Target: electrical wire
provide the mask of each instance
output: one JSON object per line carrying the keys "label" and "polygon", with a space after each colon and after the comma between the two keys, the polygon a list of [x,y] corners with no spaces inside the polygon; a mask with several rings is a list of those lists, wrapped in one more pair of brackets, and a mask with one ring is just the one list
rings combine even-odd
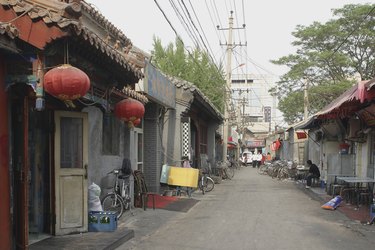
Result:
{"label": "electrical wire", "polygon": [[[237,11],[236,2],[237,1],[233,0],[234,4],[234,12],[236,15],[236,17],[238,12]],[[242,40],[241,38],[240,29],[237,29],[239,40],[240,45]],[[236,19],[236,23],[237,27],[240,27],[238,22],[239,18],[234,18]]]}
{"label": "electrical wire", "polygon": [[214,29],[218,38],[219,42],[221,42],[221,38],[220,33],[218,30],[212,17],[212,16],[209,6],[208,8],[207,0],[205,0],[205,2],[206,8],[209,14],[210,19],[214,27]]}
{"label": "electrical wire", "polygon": [[197,21],[201,31],[202,31],[204,37],[206,42],[207,42],[209,49],[210,53],[214,56],[214,54],[211,47],[209,42],[207,38],[205,33],[206,33],[203,29],[198,17],[192,4],[190,0],[188,0],[191,8]]}
{"label": "electrical wire", "polygon": [[[178,40],[183,44],[184,48],[187,52],[190,57],[192,58],[193,62],[197,64],[198,68],[203,72],[204,72],[200,65],[199,64],[188,49],[186,48],[184,43],[180,35],[179,35],[174,27],[166,15],[164,11],[159,4],[157,0],[154,0],[155,3],[159,9],[162,13],[164,17],[174,32]],[[212,64],[216,67],[215,68],[219,74],[220,76],[221,74],[221,73],[219,69],[216,64]],[[224,85],[227,87],[229,86]]]}
{"label": "electrical wire", "polygon": [[185,30],[190,38],[192,40],[196,47],[200,48],[200,45],[197,39],[191,31],[189,27],[181,13],[180,13],[178,9],[175,5],[173,1],[174,0],[169,0],[170,3],[172,7],[175,12],[177,17]]}
{"label": "electrical wire", "polygon": [[[217,22],[220,28],[221,26],[222,28],[222,24],[220,20],[220,16],[217,9],[216,4],[214,0],[211,0],[211,4],[213,9],[215,10],[214,13],[215,14],[217,15],[213,15],[217,18]],[[226,44],[227,42],[227,40],[224,32],[223,34],[225,41]],[[213,5],[212,3],[213,1]]]}
{"label": "electrical wire", "polygon": [[[192,18],[188,9],[183,0],[181,0],[182,3],[185,9],[189,19],[191,23],[195,29],[199,36],[203,45],[205,48],[207,53],[211,58],[212,61],[215,62],[214,58],[212,57],[212,53],[213,54],[210,46],[208,44],[208,48],[207,46],[199,31],[194,22]],[[197,17],[197,19],[199,23],[199,19]],[[190,3],[190,0],[189,1]]]}

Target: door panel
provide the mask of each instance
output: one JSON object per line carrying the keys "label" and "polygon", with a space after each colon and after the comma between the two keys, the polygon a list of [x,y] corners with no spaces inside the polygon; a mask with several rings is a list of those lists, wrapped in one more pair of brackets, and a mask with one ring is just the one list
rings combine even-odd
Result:
{"label": "door panel", "polygon": [[84,182],[82,176],[66,175],[68,176],[60,176],[60,186],[61,208],[60,218],[61,222],[61,228],[80,227],[84,227],[82,217],[84,206],[84,201],[81,199],[84,195],[84,187],[80,184]]}
{"label": "door panel", "polygon": [[55,188],[56,218],[55,235],[62,235],[87,231],[87,176],[88,150],[88,125],[86,113],[66,112],[55,112],[55,119],[56,130],[55,135]]}

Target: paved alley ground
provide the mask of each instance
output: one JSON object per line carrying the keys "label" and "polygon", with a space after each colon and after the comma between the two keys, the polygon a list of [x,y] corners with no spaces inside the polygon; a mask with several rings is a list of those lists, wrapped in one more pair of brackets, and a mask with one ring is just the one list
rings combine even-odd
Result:
{"label": "paved alley ground", "polygon": [[306,190],[293,181],[279,181],[268,176],[258,174],[256,169],[246,167],[236,172],[234,179],[217,184],[212,192],[203,195],[199,192],[193,193],[193,198],[202,200],[186,213],[147,209],[147,211],[140,211],[133,217],[127,217],[125,226],[134,230],[135,237],[118,248],[119,250],[136,249],[170,250],[208,249],[212,250],[225,249],[263,250],[278,249],[303,249],[338,249],[342,250],[363,249],[373,249],[375,242],[375,226],[363,225],[358,222],[350,220],[342,212],[324,210],[320,207],[324,202],[315,197],[310,190]]}

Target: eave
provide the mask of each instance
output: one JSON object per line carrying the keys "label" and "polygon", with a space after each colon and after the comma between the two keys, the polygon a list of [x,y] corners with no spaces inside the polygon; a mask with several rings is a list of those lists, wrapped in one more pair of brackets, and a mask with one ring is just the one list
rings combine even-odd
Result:
{"label": "eave", "polygon": [[[111,24],[100,14],[96,13],[94,9],[84,1],[68,3],[50,0],[26,0],[22,1],[18,0],[0,0],[0,26],[10,23],[20,32],[18,38],[43,51],[47,44],[53,43],[56,39],[67,37],[74,37],[86,41],[101,54],[103,53],[114,62],[133,74],[135,79],[143,78],[141,61],[129,52],[132,46],[131,41],[120,31]],[[106,34],[96,32],[103,28],[103,23],[106,23],[105,28]],[[91,17],[91,21],[86,17]]]}

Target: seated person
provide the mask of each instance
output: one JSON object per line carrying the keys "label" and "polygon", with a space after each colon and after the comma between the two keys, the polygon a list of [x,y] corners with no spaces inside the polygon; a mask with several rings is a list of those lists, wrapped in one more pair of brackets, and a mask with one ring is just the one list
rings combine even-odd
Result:
{"label": "seated person", "polygon": [[320,178],[320,171],[318,167],[314,164],[313,164],[311,160],[308,160],[307,163],[308,167],[309,165],[309,169],[308,176],[306,178],[307,183],[306,184],[306,188],[310,188],[311,187],[312,179],[315,178]]}

